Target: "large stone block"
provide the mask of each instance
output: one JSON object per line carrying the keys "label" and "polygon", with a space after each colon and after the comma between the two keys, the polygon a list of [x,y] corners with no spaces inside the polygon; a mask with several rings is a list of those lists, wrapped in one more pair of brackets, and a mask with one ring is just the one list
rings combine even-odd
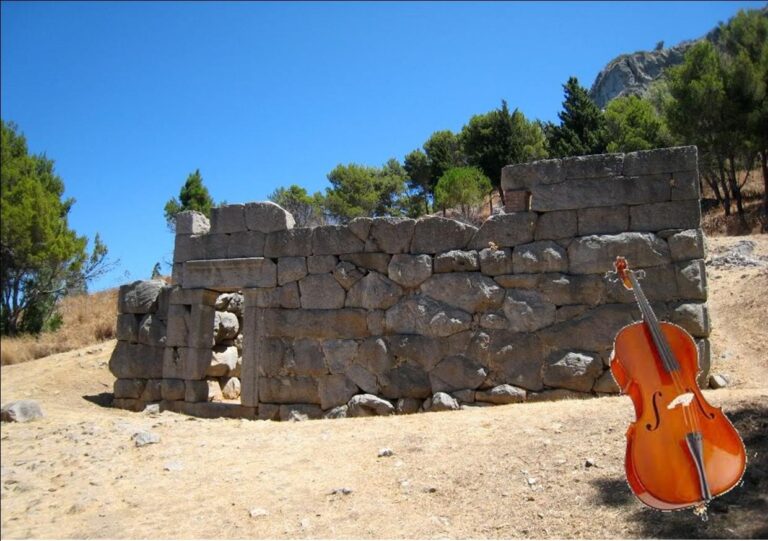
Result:
{"label": "large stone block", "polygon": [[541,372],[543,361],[543,351],[541,342],[537,334],[515,333],[508,331],[490,331],[491,336],[490,345],[490,374],[489,379],[493,386],[506,383],[532,391],[537,391],[543,388]]}
{"label": "large stone block", "polygon": [[568,389],[581,392],[589,392],[603,371],[602,361],[595,353],[587,352],[555,351],[547,357],[542,371],[543,384],[550,387]]}
{"label": "large stone block", "polygon": [[586,351],[592,351],[599,352],[611,349],[617,332],[622,328],[636,321],[634,307],[629,304],[606,304],[594,308],[585,312],[580,316],[565,322],[556,324],[540,332],[539,334],[543,343],[549,350]]}
{"label": "large stone block", "polygon": [[273,202],[269,201],[247,203],[244,208],[244,216],[246,229],[263,233],[268,233],[290,229],[294,227],[295,221],[292,215],[280,206]]}
{"label": "large stone block", "polygon": [[573,210],[563,210],[544,213],[539,216],[534,233],[535,240],[552,240],[573,237],[577,235],[578,226],[577,211]]}
{"label": "large stone block", "polygon": [[667,243],[651,233],[640,233],[631,232],[615,235],[598,235],[576,238],[568,247],[569,263],[569,269],[572,274],[595,274],[608,272],[613,270],[613,265],[617,256],[623,256],[627,258],[631,268],[639,268],[663,265],[671,260]]}
{"label": "large stone block", "polygon": [[157,300],[161,290],[166,286],[165,282],[161,280],[151,280],[147,281],[137,281],[120,287],[118,297],[118,310],[120,313],[143,314],[156,312],[157,306]]}
{"label": "large stone block", "polygon": [[300,338],[293,341],[292,350],[292,356],[290,363],[286,363],[291,375],[302,376],[320,376],[328,374],[329,370],[325,363],[325,357],[320,342],[313,339]]}
{"label": "large stone block", "polygon": [[326,364],[331,374],[344,374],[350,365],[357,359],[358,349],[358,343],[354,340],[327,340],[322,343],[322,348]]}
{"label": "large stone block", "polygon": [[333,374],[318,379],[318,391],[320,399],[320,407],[325,410],[346,404],[359,390],[357,386],[343,374]]}
{"label": "large stone block", "polygon": [[162,366],[162,374],[163,378],[193,380],[199,380],[205,378],[213,359],[213,351],[209,348],[191,348],[183,347],[175,348],[167,347],[164,352]]}
{"label": "large stone block", "polygon": [[701,229],[689,229],[674,234],[667,238],[670,249],[671,256],[673,261],[684,261],[694,259],[703,259],[705,255],[705,247],[703,233]]}
{"label": "large stone block", "polygon": [[672,173],[682,171],[697,171],[697,148],[693,146],[686,146],[634,152],[625,154],[623,171],[625,176],[629,176],[662,173]]}
{"label": "large stone block", "polygon": [[333,272],[338,262],[338,258],[333,255],[322,255],[318,256],[311,256],[306,259],[307,270],[309,274],[320,274]]}
{"label": "large stone block", "polygon": [[625,205],[615,206],[588,208],[578,209],[578,235],[582,236],[598,234],[612,234],[626,232],[629,228],[629,207]]}
{"label": "large stone block", "polygon": [[509,274],[513,273],[513,262],[512,249],[507,247],[501,249],[489,247],[479,250],[479,260],[481,272],[486,275],[495,276]]}
{"label": "large stone block", "polygon": [[277,266],[268,258],[240,258],[238,259],[224,259],[201,261],[190,261],[185,263],[183,284],[184,288],[207,288],[217,290],[227,290],[257,287],[275,287],[277,283]]}
{"label": "large stone block", "polygon": [[681,299],[702,300],[707,300],[707,285],[705,265],[703,259],[697,259],[686,262],[676,264],[677,272],[677,283],[679,295]]}
{"label": "large stone block", "polygon": [[692,170],[673,173],[671,183],[671,200],[675,200],[694,199],[698,200],[701,196],[699,179],[697,170]]}
{"label": "large stone block", "polygon": [[488,374],[486,368],[466,356],[460,355],[455,355],[447,357],[437,364],[429,374],[431,386],[433,392],[450,392],[465,389],[477,389],[485,380]]}
{"label": "large stone block", "polygon": [[368,235],[365,247],[366,252],[381,252],[389,254],[398,254],[407,253],[410,247],[416,222],[412,219],[391,217],[379,217],[373,219]]}
{"label": "large stone block", "polygon": [[566,251],[558,244],[550,240],[545,240],[516,246],[513,251],[513,272],[516,274],[537,273],[554,272],[565,272],[568,268],[568,260]]}
{"label": "large stone block", "polygon": [[354,308],[365,308],[370,310],[379,309],[387,309],[394,305],[399,300],[403,293],[403,289],[394,282],[385,276],[374,271],[371,271],[364,277],[353,285],[349,290],[346,301],[346,306]]}
{"label": "large stone block", "polygon": [[309,377],[293,377],[271,378],[263,377],[258,379],[259,394],[260,400],[265,402],[279,404],[307,403],[312,404],[320,404],[319,388],[317,379]]}
{"label": "large stone block", "polygon": [[109,361],[109,370],[116,378],[135,379],[163,378],[163,360],[164,348],[118,341]]}
{"label": "large stone block", "polygon": [[605,154],[569,157],[562,159],[562,164],[565,179],[604,178],[614,177],[622,175],[623,168],[624,154]]}
{"label": "large stone block", "polygon": [[362,252],[364,248],[364,244],[348,227],[344,226],[329,225],[315,228],[312,241],[313,255],[333,255]]}
{"label": "large stone block", "polygon": [[545,274],[540,276],[537,286],[546,301],[555,305],[594,305],[603,304],[606,300],[606,289],[604,277],[598,275]]}
{"label": "large stone block", "polygon": [[353,383],[366,393],[377,394],[380,392],[380,387],[379,380],[376,375],[366,368],[358,363],[354,363],[348,367],[346,375]]}
{"label": "large stone block", "polygon": [[218,233],[222,234],[238,232],[246,230],[244,205],[240,204],[230,204],[212,208],[211,211],[211,223],[210,232],[215,234]]}
{"label": "large stone block", "polygon": [[238,360],[238,351],[236,346],[217,346],[206,356],[210,357],[210,362],[205,372],[205,376],[220,377],[230,374],[236,368]]}
{"label": "large stone block", "polygon": [[532,210],[542,212],[605,206],[632,205],[668,201],[670,197],[670,184],[668,179],[659,177],[647,178],[642,183],[630,178],[620,177],[607,179],[576,179],[552,185],[540,185],[532,187],[532,195],[531,206]]}
{"label": "large stone block", "polygon": [[678,325],[684,329],[695,338],[704,338],[709,336],[711,331],[709,314],[706,304],[702,303],[683,303],[674,307],[671,313],[671,322]]}
{"label": "large stone block", "polygon": [[116,326],[116,338],[122,341],[126,341],[134,343],[138,342],[138,338],[139,324],[141,316],[133,314],[118,314]]}
{"label": "large stone block", "polygon": [[477,231],[476,227],[453,220],[441,217],[426,217],[418,220],[415,225],[410,251],[414,254],[434,254],[454,250],[461,250],[465,248]]}
{"label": "large stone block", "polygon": [[472,316],[466,312],[444,304],[424,296],[417,296],[401,299],[400,302],[386,311],[385,324],[388,333],[411,334],[419,334],[428,336],[441,337],[448,336],[469,329],[472,322]]}
{"label": "large stone block", "polygon": [[506,295],[503,306],[503,311],[508,321],[508,329],[514,332],[533,332],[548,326],[554,323],[556,308],[554,304],[547,302],[541,294],[535,291],[508,289]]}
{"label": "large stone block", "polygon": [[162,380],[158,379],[150,379],[146,381],[146,385],[140,399],[145,402],[159,402],[162,398],[162,390],[161,388]]}
{"label": "large stone block", "polygon": [[216,291],[207,289],[183,289],[179,287],[175,287],[171,290],[170,297],[170,305],[197,305],[214,306],[220,293]]}
{"label": "large stone block", "polygon": [[299,286],[301,303],[301,307],[305,309],[334,309],[343,308],[345,301],[345,291],[332,275],[328,274],[319,274],[317,275],[308,275],[299,282]]}
{"label": "large stone block", "polygon": [[372,225],[373,219],[369,217],[358,217],[350,221],[348,225],[349,228],[361,241],[366,242]]}
{"label": "large stone block", "polygon": [[166,323],[156,314],[146,314],[139,323],[138,332],[138,343],[156,347],[164,347],[166,344]]}
{"label": "large stone block", "polygon": [[504,300],[504,291],[493,279],[478,273],[457,273],[443,273],[434,275],[422,284],[420,289],[423,294],[431,298],[469,313],[482,312],[499,308]]}
{"label": "large stone block", "polygon": [[351,263],[363,269],[372,270],[380,273],[386,275],[388,271],[388,266],[392,257],[391,255],[383,253],[378,253],[370,252],[368,253],[344,254],[340,256],[340,261]]}
{"label": "large stone block", "polygon": [[[267,236],[265,233],[254,231],[242,231],[233,233],[227,235],[225,242],[227,247],[226,254],[226,258],[239,258],[264,257],[264,249]],[[215,257],[206,257],[201,259],[217,258]]]}
{"label": "large stone block", "polygon": [[298,281],[305,277],[308,273],[306,258],[301,256],[279,257],[277,265],[277,283],[281,286],[290,282]]}
{"label": "large stone block", "polygon": [[411,361],[406,361],[385,373],[383,379],[381,392],[384,397],[389,399],[408,398],[413,398],[424,399],[432,395],[430,380],[429,376],[422,365]]}
{"label": "large stone block", "polygon": [[295,228],[282,231],[277,231],[267,234],[264,249],[264,257],[274,258],[288,256],[307,256],[312,255],[312,243],[313,229],[309,228]]}
{"label": "large stone block", "polygon": [[447,341],[437,338],[415,334],[405,334],[401,335],[392,335],[387,338],[390,350],[398,361],[398,363],[403,362],[412,361],[420,365],[425,371],[429,371],[444,357],[447,352]]}
{"label": "large stone block", "polygon": [[[669,264],[661,266],[646,268],[639,273],[639,282],[646,297],[651,301],[670,301],[680,298],[675,266]],[[625,288],[620,280],[605,280],[608,303],[635,303],[635,297],[633,292]]]}
{"label": "large stone block", "polygon": [[210,221],[205,215],[197,211],[188,210],[177,213],[174,218],[175,231],[176,235],[196,235],[207,234],[210,230]]}
{"label": "large stone block", "polygon": [[137,399],[142,396],[147,380],[145,379],[118,379],[114,381],[113,389],[114,397],[118,399],[124,398],[133,399]]}
{"label": "large stone block", "polygon": [[352,263],[348,261],[338,263],[332,274],[337,281],[345,290],[349,290],[352,286],[364,276],[364,272],[359,269]]}
{"label": "large stone block", "polygon": [[550,159],[521,164],[508,165],[503,167],[501,177],[501,185],[504,190],[518,190],[525,189],[538,184],[560,183],[564,178],[562,163],[561,159]]}
{"label": "large stone block", "polygon": [[630,207],[630,229],[634,231],[657,231],[677,228],[684,229],[700,227],[701,213],[699,200],[691,200],[671,201],[639,205]]}
{"label": "large stone block", "polygon": [[334,310],[294,310],[276,309],[256,310],[262,313],[261,325],[260,329],[264,336],[285,337],[302,337],[327,339],[346,338],[363,338],[368,336],[367,319],[367,314],[365,310],[347,308]]}
{"label": "large stone block", "polygon": [[387,345],[387,342],[382,337],[372,337],[365,340],[360,344],[356,361],[359,365],[364,367],[378,378],[392,367],[393,356]]}
{"label": "large stone block", "polygon": [[425,254],[418,255],[402,254],[397,254],[392,257],[388,267],[388,277],[394,282],[406,288],[416,288],[432,275],[432,257]]}
{"label": "large stone block", "polygon": [[183,379],[163,379],[161,385],[161,393],[162,399],[171,401],[182,400],[185,398],[185,383]]}
{"label": "large stone block", "polygon": [[434,272],[438,273],[449,272],[462,272],[479,270],[479,259],[478,252],[474,250],[467,251],[455,250],[439,254],[434,259]]}
{"label": "large stone block", "polygon": [[533,212],[516,212],[518,213],[502,214],[492,216],[485,221],[469,243],[469,248],[479,250],[491,247],[490,242],[499,247],[510,247],[534,241],[534,233],[538,215]]}

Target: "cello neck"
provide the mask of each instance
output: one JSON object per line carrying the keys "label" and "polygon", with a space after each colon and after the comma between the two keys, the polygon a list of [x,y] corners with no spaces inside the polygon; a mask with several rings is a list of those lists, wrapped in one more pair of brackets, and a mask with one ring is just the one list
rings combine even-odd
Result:
{"label": "cello neck", "polygon": [[665,369],[669,373],[678,371],[680,367],[662,331],[658,320],[633,271],[627,269],[626,273],[632,285],[632,289],[637,303],[640,309],[644,322],[650,333]]}

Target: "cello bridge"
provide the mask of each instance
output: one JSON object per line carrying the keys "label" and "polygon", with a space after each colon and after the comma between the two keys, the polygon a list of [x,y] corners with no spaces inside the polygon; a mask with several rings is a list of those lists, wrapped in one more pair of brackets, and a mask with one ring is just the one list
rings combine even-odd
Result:
{"label": "cello bridge", "polygon": [[667,409],[671,410],[678,406],[688,406],[692,402],[694,398],[694,394],[690,392],[686,392],[677,396],[667,405]]}

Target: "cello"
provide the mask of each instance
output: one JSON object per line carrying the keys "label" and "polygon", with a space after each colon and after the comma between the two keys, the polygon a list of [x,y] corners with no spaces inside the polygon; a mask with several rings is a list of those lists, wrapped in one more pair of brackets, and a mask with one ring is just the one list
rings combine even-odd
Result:
{"label": "cello", "polygon": [[657,510],[667,511],[691,508],[706,520],[706,506],[710,500],[727,492],[740,482],[746,467],[746,455],[743,443],[737,431],[721,410],[710,405],[703,396],[696,380],[699,370],[697,347],[689,333],[679,326],[666,322],[659,322],[641,288],[636,273],[630,270],[625,258],[617,257],[613,267],[625,288],[632,290],[644,320],[624,327],[617,334],[610,360],[610,370],[623,394],[627,394],[633,402],[636,419],[628,428],[625,467],[628,484],[635,495],[641,502]]}

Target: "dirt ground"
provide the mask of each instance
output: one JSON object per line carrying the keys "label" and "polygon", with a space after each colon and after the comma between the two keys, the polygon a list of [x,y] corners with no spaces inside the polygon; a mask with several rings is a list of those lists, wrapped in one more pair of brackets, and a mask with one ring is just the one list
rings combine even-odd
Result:
{"label": "dirt ground", "polygon": [[[709,238],[709,258],[724,256],[708,265],[713,372],[728,374],[732,382],[729,388],[704,392],[711,404],[722,407],[739,430],[747,448],[749,464],[741,486],[712,502],[707,523],[687,511],[664,514],[647,509],[634,498],[624,480],[625,429],[634,417],[628,397],[524,404],[405,416],[284,423],[236,420],[201,420],[167,412],[159,414],[134,413],[108,408],[113,379],[106,366],[113,342],[2,368],[2,402],[29,397],[40,402],[46,417],[28,424],[3,423],[1,430],[1,538],[591,538],[767,538],[768,532],[768,359],[766,301],[768,290],[768,236]],[[161,442],[137,448],[130,437],[140,429],[158,433]],[[742,256],[726,257],[745,240],[755,244],[752,252]],[[392,456],[378,456],[385,447]]]}

